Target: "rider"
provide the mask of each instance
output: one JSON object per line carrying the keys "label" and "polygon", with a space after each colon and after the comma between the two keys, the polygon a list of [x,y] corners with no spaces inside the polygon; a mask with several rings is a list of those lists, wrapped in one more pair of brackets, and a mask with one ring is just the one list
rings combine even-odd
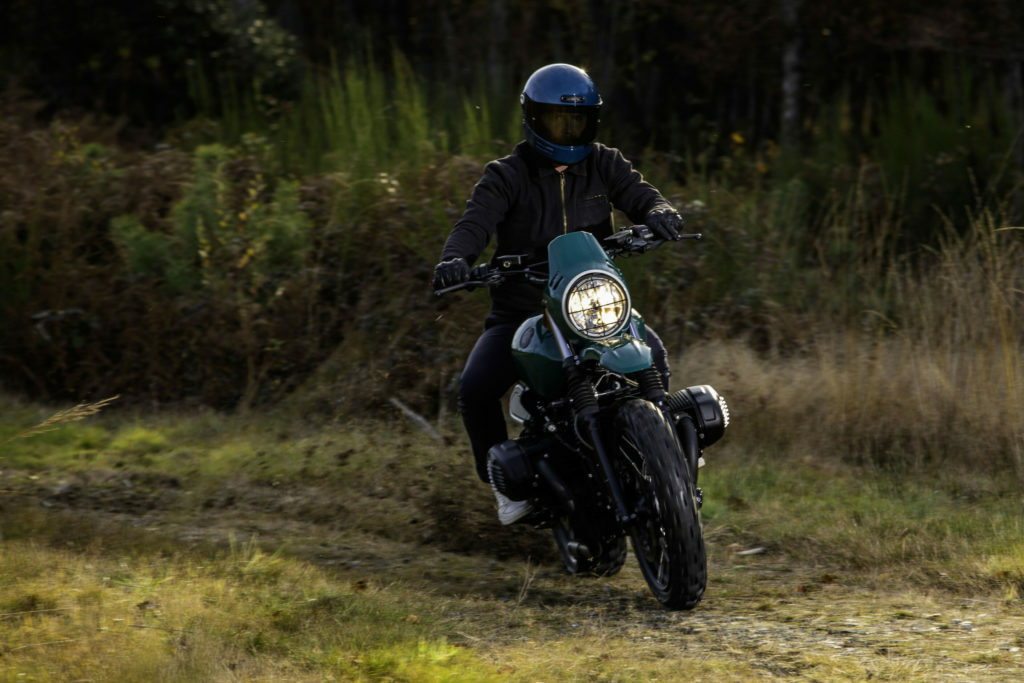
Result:
{"label": "rider", "polygon": [[[633,223],[648,225],[658,238],[676,240],[683,222],[678,212],[617,150],[595,142],[602,100],[593,81],[581,68],[566,64],[550,64],[535,71],[528,79],[520,96],[525,139],[516,145],[511,155],[490,162],[469,197],[466,209],[446,239],[432,282],[435,290],[469,280],[470,267],[483,252],[492,236],[496,238],[494,255],[529,254],[531,262],[547,261],[547,245],[555,236],[571,231],[588,231],[600,240],[612,234],[612,206],[623,211]],[[515,330],[527,318],[540,312],[544,285],[521,278],[511,278],[490,288],[491,308],[482,332],[468,358],[459,382],[459,406],[471,444],[479,479],[488,484],[487,457],[489,448],[508,439],[500,400],[517,379],[510,347]],[[500,522],[509,525],[531,511],[530,501],[511,501],[495,489]],[[666,385],[669,374],[666,351],[659,337],[647,326],[647,340]]]}

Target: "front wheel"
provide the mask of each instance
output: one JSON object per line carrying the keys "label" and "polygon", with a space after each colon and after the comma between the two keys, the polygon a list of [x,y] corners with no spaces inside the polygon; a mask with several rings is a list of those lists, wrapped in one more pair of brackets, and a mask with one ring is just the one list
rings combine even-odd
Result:
{"label": "front wheel", "polygon": [[636,399],[623,404],[616,416],[616,468],[629,508],[636,516],[629,531],[640,569],[653,594],[664,605],[673,609],[692,609],[700,602],[706,586],[706,553],[693,481],[673,429],[656,406],[647,401]]}

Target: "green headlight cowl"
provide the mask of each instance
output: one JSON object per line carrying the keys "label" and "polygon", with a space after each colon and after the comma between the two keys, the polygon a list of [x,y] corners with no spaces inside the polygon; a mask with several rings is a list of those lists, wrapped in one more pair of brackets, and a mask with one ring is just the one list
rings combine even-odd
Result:
{"label": "green headlight cowl", "polygon": [[[549,278],[543,297],[544,306],[548,310],[557,326],[569,337],[589,341],[603,340],[615,335],[629,324],[630,304],[628,292],[622,274],[594,236],[587,231],[577,231],[557,236],[548,245]],[[576,296],[571,308],[577,314],[575,319],[569,315],[571,290]],[[619,321],[619,307],[615,302],[623,299]],[[594,307],[605,310],[591,311]]]}

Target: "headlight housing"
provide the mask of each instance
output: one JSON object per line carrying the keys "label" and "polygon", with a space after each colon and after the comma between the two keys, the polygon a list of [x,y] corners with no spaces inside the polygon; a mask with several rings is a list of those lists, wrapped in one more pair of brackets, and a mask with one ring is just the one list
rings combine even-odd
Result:
{"label": "headlight housing", "polygon": [[602,271],[588,271],[576,276],[566,288],[563,298],[563,316],[573,331],[587,339],[602,339],[615,335],[629,322],[631,306],[628,290],[620,280]]}

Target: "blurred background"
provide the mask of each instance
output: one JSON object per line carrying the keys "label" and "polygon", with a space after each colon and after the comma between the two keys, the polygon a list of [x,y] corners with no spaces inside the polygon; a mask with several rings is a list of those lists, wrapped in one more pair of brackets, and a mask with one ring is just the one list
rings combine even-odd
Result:
{"label": "blurred background", "polygon": [[488,306],[484,291],[435,301],[428,284],[440,247],[487,160],[506,154],[520,137],[519,91],[532,70],[556,60],[581,65],[595,78],[605,102],[600,140],[619,148],[706,234],[704,243],[664,249],[626,268],[638,307],[668,340],[683,382],[724,384],[752,432],[788,443],[803,426],[809,448],[841,449],[857,458],[941,460],[975,453],[980,464],[1024,476],[1024,392],[1022,388],[1024,171],[1024,5],[1010,0],[849,2],[656,0],[267,1],[249,0],[9,0],[0,47],[0,390],[37,401],[96,400],[116,393],[140,405],[208,406],[225,412],[292,404],[308,415],[370,415],[387,411],[394,396],[432,420],[450,415],[459,370]]}

